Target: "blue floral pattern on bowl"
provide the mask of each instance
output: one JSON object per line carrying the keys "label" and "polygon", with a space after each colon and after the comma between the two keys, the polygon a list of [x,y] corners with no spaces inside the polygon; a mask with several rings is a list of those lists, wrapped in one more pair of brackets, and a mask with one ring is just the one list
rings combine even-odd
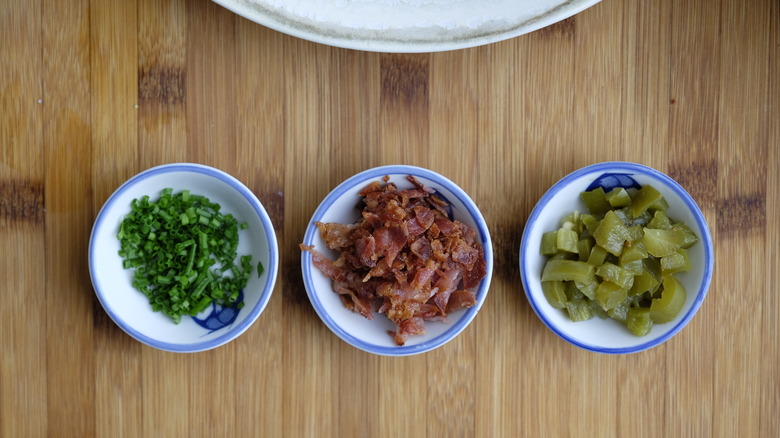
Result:
{"label": "blue floral pattern on bowl", "polygon": [[633,174],[623,173],[604,173],[593,181],[587,188],[586,191],[590,191],[601,188],[606,192],[609,192],[615,188],[620,187],[627,189],[632,188],[641,189],[641,185],[631,176]]}
{"label": "blue floral pattern on bowl", "polygon": [[240,311],[240,306],[243,302],[243,288],[239,293],[238,299],[236,301],[232,306],[226,307],[219,306],[215,303],[212,302],[211,307],[211,312],[204,318],[192,317],[193,321],[205,329],[210,330],[206,333],[209,334],[233,324],[237,317]]}

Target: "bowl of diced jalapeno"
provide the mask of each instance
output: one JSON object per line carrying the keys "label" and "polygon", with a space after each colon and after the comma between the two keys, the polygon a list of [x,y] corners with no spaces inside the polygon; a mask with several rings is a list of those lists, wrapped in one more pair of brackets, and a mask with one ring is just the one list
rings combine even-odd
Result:
{"label": "bowl of diced jalapeno", "polygon": [[523,286],[533,310],[544,324],[565,341],[590,351],[609,354],[623,354],[643,351],[667,341],[689,323],[702,304],[710,284],[713,267],[713,246],[706,219],[691,195],[672,178],[650,167],[628,162],[604,162],[584,167],[562,178],[545,193],[532,211],[525,227],[520,249],[520,267]]}

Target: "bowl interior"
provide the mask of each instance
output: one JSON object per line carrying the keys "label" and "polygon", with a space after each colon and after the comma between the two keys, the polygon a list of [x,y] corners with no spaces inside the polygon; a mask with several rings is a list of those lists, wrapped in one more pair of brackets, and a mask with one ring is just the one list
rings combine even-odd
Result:
{"label": "bowl interior", "polygon": [[[557,183],[542,197],[529,218],[524,232],[520,254],[521,273],[526,293],[534,310],[546,325],[562,338],[585,349],[606,353],[627,353],[640,351],[658,345],[672,336],[688,323],[700,306],[709,286],[712,272],[712,242],[706,222],[699,208],[687,192],[667,176],[653,169],[631,163],[603,163],[589,166],[571,174]],[[572,322],[564,311],[551,307],[541,290],[541,275],[546,259],[540,252],[540,241],[543,233],[557,229],[565,215],[575,210],[582,212],[587,211],[579,196],[580,192],[587,190],[594,184],[608,187],[651,184],[663,194],[669,204],[668,214],[674,221],[684,221],[699,237],[700,241],[688,250],[693,269],[687,272],[676,274],[687,290],[686,301],[678,317],[672,322],[654,325],[651,332],[642,338],[630,333],[623,324],[613,320],[595,317],[587,321]]]}
{"label": "bowl interior", "polygon": [[454,218],[474,228],[484,248],[487,274],[478,287],[477,303],[474,307],[448,315],[448,322],[425,321],[426,333],[410,337],[404,346],[396,346],[388,330],[395,330],[395,325],[383,315],[375,314],[374,320],[369,320],[358,314],[347,309],[333,290],[331,280],[311,264],[311,255],[307,252],[302,253],[302,269],[304,281],[310,300],[321,319],[338,336],[353,346],[375,354],[396,356],[422,353],[442,345],[460,333],[475,316],[485,299],[492,274],[492,244],[484,220],[476,207],[467,195],[452,182],[434,172],[409,166],[386,166],[365,171],[347,180],[331,192],[323,201],[314,214],[304,236],[304,244],[311,245],[334,261],[337,256],[337,252],[329,250],[313,222],[355,223],[360,217],[358,192],[371,182],[380,180],[386,175],[401,189],[413,187],[406,179],[407,175],[414,175],[421,183],[435,190],[451,204]]}
{"label": "bowl interior", "polygon": [[[89,262],[93,285],[100,301],[109,316],[126,332],[141,342],[160,349],[172,351],[201,351],[219,346],[235,338],[248,328],[260,314],[270,298],[278,267],[277,243],[270,219],[257,199],[244,185],[225,173],[210,167],[190,164],[179,164],[156,167],[136,175],[119,188],[105,203],[96,220],[90,241]],[[234,214],[239,223],[246,222],[249,227],[239,231],[238,255],[252,254],[253,271],[243,292],[244,307],[238,311],[211,306],[195,318],[183,317],[179,324],[174,324],[169,317],[160,312],[153,312],[147,298],[132,286],[132,270],[123,269],[121,257],[117,253],[121,246],[116,236],[121,222],[129,211],[131,200],[147,195],[153,200],[159,198],[160,190],[171,187],[175,193],[188,188],[191,193],[204,196],[221,205],[221,212]],[[255,271],[258,262],[263,263],[264,271],[259,277]]]}

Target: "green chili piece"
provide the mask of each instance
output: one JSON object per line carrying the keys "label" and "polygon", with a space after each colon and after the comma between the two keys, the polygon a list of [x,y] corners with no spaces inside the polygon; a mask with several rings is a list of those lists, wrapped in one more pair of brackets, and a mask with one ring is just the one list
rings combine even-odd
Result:
{"label": "green chili piece", "polygon": [[567,302],[565,306],[569,316],[572,321],[584,321],[593,318],[593,312],[588,300],[581,300],[572,300]]}
{"label": "green chili piece", "polygon": [[594,281],[584,282],[572,282],[576,288],[578,290],[585,296],[591,300],[595,300],[596,290],[599,284],[594,277]]}
{"label": "green chili piece", "polygon": [[619,207],[623,207],[631,204],[632,200],[625,188],[619,187],[612,190],[608,193],[606,193],[605,198],[609,202],[610,206],[614,208]]}
{"label": "green chili piece", "polygon": [[600,222],[594,215],[590,214],[580,214],[580,220],[589,233],[591,236]]}
{"label": "green chili piece", "polygon": [[641,242],[651,256],[660,258],[667,256],[673,253],[683,245],[685,236],[681,230],[664,230],[645,228],[645,232]]}
{"label": "green chili piece", "polygon": [[562,228],[557,231],[556,236],[556,247],[558,251],[563,251],[571,253],[578,253],[578,235],[576,231]]}
{"label": "green chili piece", "polygon": [[629,292],[629,296],[637,296],[647,292],[653,293],[657,289],[661,282],[649,271],[646,268],[642,273],[635,277],[633,284]]}
{"label": "green chili piece", "polygon": [[653,219],[648,222],[646,226],[647,228],[660,229],[670,229],[672,226],[671,222],[665,211],[659,210],[654,212]]}
{"label": "green chili piece", "polygon": [[632,245],[625,248],[624,249],[619,258],[620,264],[624,264],[640,260],[647,258],[648,254],[641,242],[636,242],[638,243]]}
{"label": "green chili piece", "polygon": [[557,251],[557,231],[553,231],[549,232],[543,233],[541,241],[541,246],[540,250],[541,254],[547,256],[554,255]]}
{"label": "green chili piece", "polygon": [[636,194],[631,205],[631,210],[634,218],[638,217],[652,206],[655,206],[664,210],[667,208],[662,208],[666,201],[660,201],[663,199],[663,195],[656,189],[650,185],[644,185]]}
{"label": "green chili piece", "polygon": [[683,248],[679,248],[673,253],[660,259],[661,270],[664,275],[668,274],[672,274],[680,272],[685,272],[691,269],[691,263],[687,250]]}
{"label": "green chili piece", "polygon": [[644,336],[650,333],[653,326],[653,320],[651,317],[649,308],[633,307],[628,310],[626,320],[626,326],[631,333],[637,336]]}
{"label": "green chili piece", "polygon": [[581,261],[587,262],[590,256],[594,243],[591,238],[584,238],[579,240],[577,246],[578,260]]}
{"label": "green chili piece", "polygon": [[676,222],[671,227],[672,230],[681,232],[683,235],[683,239],[681,247],[687,249],[691,247],[700,240],[695,233],[689,226],[682,222]]}
{"label": "green chili piece", "polygon": [[630,300],[626,300],[621,303],[607,311],[608,316],[613,319],[618,321],[625,322],[627,318],[628,311],[630,307]]}
{"label": "green chili piece", "polygon": [[587,260],[588,264],[595,266],[599,266],[605,262],[608,253],[603,247],[596,245],[592,248],[588,261]]}
{"label": "green chili piece", "polygon": [[684,304],[686,299],[686,292],[684,287],[680,281],[675,277],[671,275],[665,275],[663,279],[663,291],[660,298],[653,299],[650,309],[650,313],[653,320],[658,323],[664,323],[672,321],[678,315]]}
{"label": "green chili piece", "polygon": [[593,265],[583,262],[571,260],[550,260],[545,266],[542,275],[542,281],[574,281],[583,282],[593,281],[595,269]]}
{"label": "green chili piece", "polygon": [[617,265],[610,263],[604,263],[596,269],[596,274],[603,279],[601,280],[613,282],[623,288],[630,288],[633,284],[634,276],[629,272]]}
{"label": "green chili piece", "polygon": [[610,281],[602,281],[596,289],[595,299],[602,309],[606,311],[617,306],[628,298],[628,290],[621,286]]}
{"label": "green chili piece", "polygon": [[610,253],[617,256],[621,255],[626,238],[627,231],[625,226],[622,221],[614,211],[609,211],[593,233],[596,243]]}
{"label": "green chili piece", "polygon": [[612,207],[606,198],[603,188],[599,187],[597,189],[580,193],[580,197],[591,214],[603,214],[611,210]]}
{"label": "green chili piece", "polygon": [[542,281],[542,290],[550,305],[557,309],[561,309],[564,308],[568,300],[566,296],[564,283],[561,281]]}
{"label": "green chili piece", "polygon": [[618,265],[623,269],[628,272],[634,277],[639,275],[643,272],[644,268],[644,264],[643,264],[642,260],[635,260],[633,261],[624,263],[622,262]]}

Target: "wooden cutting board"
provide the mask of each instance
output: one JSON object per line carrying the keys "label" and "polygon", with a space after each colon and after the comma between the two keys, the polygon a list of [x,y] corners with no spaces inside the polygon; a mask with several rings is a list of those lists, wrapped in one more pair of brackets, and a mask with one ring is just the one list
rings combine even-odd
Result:
{"label": "wooden cutting board", "polygon": [[[0,11],[0,227],[2,299],[0,303],[0,436],[359,436],[780,436],[780,303],[778,270],[780,159],[780,8],[775,0],[605,1],[568,20],[511,40],[471,49],[429,54],[378,54],[322,46],[269,30],[205,0],[7,0]],[[716,246],[715,274],[708,297],[692,322],[669,342],[648,351],[625,356],[599,355],[570,346],[548,330],[532,312],[520,283],[517,254],[525,220],[537,200],[555,181],[581,166],[610,159],[647,164],[677,179],[703,208]],[[316,206],[335,185],[363,169],[397,162],[436,170],[458,184],[477,202],[490,227],[496,259],[490,295],[476,320],[456,340],[430,353],[406,358],[375,357],[349,346],[326,329],[307,300],[301,278],[297,245]],[[182,161],[205,163],[235,175],[256,193],[272,217],[280,243],[282,266],[272,300],[257,322],[234,342],[206,353],[178,354],[157,351],[132,340],[109,319],[94,296],[87,268],[87,245],[93,220],[104,201],[127,178],[154,165]]]}

